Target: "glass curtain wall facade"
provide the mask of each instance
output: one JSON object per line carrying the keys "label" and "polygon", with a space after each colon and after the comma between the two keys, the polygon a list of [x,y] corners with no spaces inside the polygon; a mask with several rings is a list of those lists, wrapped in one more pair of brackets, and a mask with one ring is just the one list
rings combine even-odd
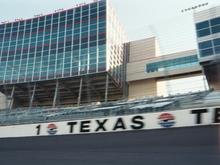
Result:
{"label": "glass curtain wall facade", "polygon": [[212,57],[220,55],[220,6],[218,6],[207,10],[196,13],[195,14],[194,16],[195,20],[195,25],[197,36],[198,46],[199,52],[199,56],[201,59],[204,58]]}
{"label": "glass curtain wall facade", "polygon": [[[201,22],[197,23],[196,25],[197,37],[203,37],[211,35],[214,35],[220,33],[220,17],[218,17],[216,18],[211,19]],[[207,56],[220,54],[220,38],[218,38],[214,39],[205,41],[199,42],[199,46],[200,56],[203,57]]]}
{"label": "glass curtain wall facade", "polygon": [[120,23],[116,13],[113,7],[109,4],[107,6],[107,59],[106,57],[107,63],[107,69],[116,82],[121,86],[123,86],[123,84],[126,80],[125,79],[126,67],[126,63],[125,43],[127,40],[127,38],[124,30],[122,25]]}
{"label": "glass curtain wall facade", "polygon": [[107,41],[106,32],[107,23],[106,18],[107,11],[106,0],[101,0],[103,1],[95,2],[90,4],[75,8],[31,19],[10,23],[0,25],[0,84],[11,84],[36,81],[41,81],[45,80],[69,77],[78,76],[85,74],[103,72],[101,71],[106,71],[106,45]]}
{"label": "glass curtain wall facade", "polygon": [[191,56],[181,57],[173,59],[160,61],[161,62],[157,62],[146,64],[146,72],[148,73],[161,71],[168,70],[173,70],[183,68],[185,68],[197,65],[199,64],[197,55],[193,55]]}
{"label": "glass curtain wall facade", "polygon": [[202,65],[204,74],[205,74],[209,84],[209,87],[215,90],[220,90],[220,37],[220,6],[217,6],[197,13],[195,13],[194,17],[195,21],[195,25],[197,34],[198,49],[199,59],[200,64]]}

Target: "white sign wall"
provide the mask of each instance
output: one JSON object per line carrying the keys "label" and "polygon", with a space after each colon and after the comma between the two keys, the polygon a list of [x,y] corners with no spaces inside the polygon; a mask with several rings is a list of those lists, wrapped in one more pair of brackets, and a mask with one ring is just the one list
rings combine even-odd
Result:
{"label": "white sign wall", "polygon": [[80,120],[68,121],[48,123],[44,123],[23,125],[0,126],[0,138],[13,137],[20,137],[43,136],[59,135],[76,134],[101,133],[108,132],[128,131],[141,130],[158,129],[162,129],[166,128],[168,129],[178,127],[187,127],[205,125],[211,125],[220,123],[220,107],[213,107],[209,108],[191,109],[182,110],[178,110],[167,112],[150,113],[131,115],[125,116],[109,117],[92,119]]}

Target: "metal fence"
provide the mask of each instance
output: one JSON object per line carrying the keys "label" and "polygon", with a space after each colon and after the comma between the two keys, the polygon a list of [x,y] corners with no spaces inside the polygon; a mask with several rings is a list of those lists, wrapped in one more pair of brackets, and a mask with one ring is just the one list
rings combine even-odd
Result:
{"label": "metal fence", "polygon": [[146,97],[141,99],[127,100],[123,100],[115,102],[102,103],[98,105],[90,105],[78,107],[58,107],[54,108],[44,107],[36,107],[31,109],[27,108],[21,108],[10,110],[7,109],[0,111],[0,125],[26,124],[46,122],[62,121],[67,120],[75,120],[113,116],[129,115],[133,114],[146,113],[166,111],[178,110],[186,108],[191,108],[209,106],[213,106],[220,105],[220,92],[203,91],[205,92],[190,93],[182,95],[177,95],[166,97]]}

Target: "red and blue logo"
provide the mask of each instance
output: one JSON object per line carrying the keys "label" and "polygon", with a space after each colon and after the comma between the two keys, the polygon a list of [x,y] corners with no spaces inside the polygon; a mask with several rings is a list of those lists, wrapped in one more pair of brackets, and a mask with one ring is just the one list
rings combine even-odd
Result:
{"label": "red and blue logo", "polygon": [[57,126],[55,124],[51,123],[52,124],[48,124],[47,129],[48,134],[53,135],[55,135],[57,132]]}
{"label": "red and blue logo", "polygon": [[175,122],[175,118],[172,114],[168,113],[163,113],[157,118],[159,119],[159,123],[162,127],[166,128],[170,128],[170,127],[174,126]]}

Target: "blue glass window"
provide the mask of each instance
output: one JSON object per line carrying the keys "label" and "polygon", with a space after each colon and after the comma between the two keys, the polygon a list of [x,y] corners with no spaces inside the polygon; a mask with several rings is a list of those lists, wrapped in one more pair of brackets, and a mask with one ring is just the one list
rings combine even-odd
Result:
{"label": "blue glass window", "polygon": [[220,25],[216,26],[211,27],[212,31],[213,34],[218,33],[220,32]]}
{"label": "blue glass window", "polygon": [[210,23],[211,21],[211,26],[220,25],[220,17],[212,19],[211,20]]}
{"label": "blue glass window", "polygon": [[1,25],[0,26],[0,31],[3,30],[4,30],[5,25],[3,24]]}
{"label": "blue glass window", "polygon": [[52,24],[51,23],[52,16],[51,15],[47,15],[46,18],[46,25]]}
{"label": "blue glass window", "polygon": [[96,8],[97,8],[97,3],[92,3],[90,6],[91,9]]}
{"label": "blue glass window", "polygon": [[209,26],[209,22],[208,21],[204,21],[204,22],[197,23],[196,26],[196,30],[205,29],[203,28],[208,28]]}
{"label": "blue glass window", "polygon": [[214,54],[213,48],[208,49],[200,50],[200,57],[204,57],[209,56]]}
{"label": "blue glass window", "polygon": [[99,6],[106,6],[106,1],[102,0],[104,1],[99,1]]}
{"label": "blue glass window", "polygon": [[54,13],[53,15],[53,19],[58,19],[59,13]]}
{"label": "blue glass window", "polygon": [[60,17],[65,17],[66,15],[66,11],[64,11],[60,13]]}
{"label": "blue glass window", "polygon": [[68,16],[73,15],[73,9],[71,9],[67,11],[67,14]]}
{"label": "blue glass window", "polygon": [[215,53],[217,54],[220,54],[220,46],[217,46],[213,49],[215,49]]}
{"label": "blue glass window", "polygon": [[77,7],[76,9],[75,7],[75,17],[80,17],[81,7]]}
{"label": "blue glass window", "polygon": [[208,29],[204,29],[197,31],[197,36],[199,37],[203,37],[211,34],[210,29],[211,28],[206,28]]}
{"label": "blue glass window", "polygon": [[41,16],[43,17],[40,17],[39,21],[42,22],[45,20],[45,16]]}
{"label": "blue glass window", "polygon": [[199,49],[206,49],[212,47],[212,41],[207,41],[199,43]]}
{"label": "blue glass window", "polygon": [[158,62],[152,63],[146,65],[146,70],[148,73],[153,72],[154,72],[166,69],[176,69],[180,68],[187,67],[190,65],[191,66],[196,64],[196,65],[198,64],[198,60],[197,55],[192,55],[194,56],[190,56],[178,58],[174,59],[166,60]]}
{"label": "blue glass window", "polygon": [[[106,43],[106,24],[105,20],[106,14],[106,2],[104,1],[91,3],[91,4],[48,15],[22,21],[0,25],[0,44],[4,44],[1,49],[2,55],[1,61],[10,62],[16,66],[10,67],[16,69],[13,70],[20,71],[12,74],[11,68],[4,67],[7,71],[7,75],[3,75],[0,81],[0,83],[4,77],[10,82],[11,77],[13,82],[19,82],[45,79],[50,78],[74,75],[78,75],[78,70],[80,69],[81,73],[96,72],[98,67],[100,71],[106,67],[105,57],[106,53],[104,47]],[[99,23],[97,25],[98,14],[100,18]],[[56,58],[60,60],[59,67]],[[99,60],[99,65],[97,65],[97,60]],[[82,68],[78,68],[80,63]],[[88,62],[88,56],[91,58]],[[62,64],[64,60],[66,64]],[[18,65],[22,64],[22,68]],[[93,65],[88,65],[89,62]],[[59,75],[56,75],[56,70]],[[98,45],[104,45],[102,47]],[[97,57],[99,53],[99,59]]]}
{"label": "blue glass window", "polygon": [[14,22],[13,25],[13,27],[18,27],[18,22]]}
{"label": "blue glass window", "polygon": [[220,46],[220,38],[216,39],[213,40],[214,46]]}
{"label": "blue glass window", "polygon": [[[19,26],[24,26],[24,21],[21,21]],[[27,21],[28,21],[28,20],[27,19]]]}
{"label": "blue glass window", "polygon": [[90,14],[93,15],[91,14],[96,14],[97,12],[97,8],[94,8],[90,10]]}

